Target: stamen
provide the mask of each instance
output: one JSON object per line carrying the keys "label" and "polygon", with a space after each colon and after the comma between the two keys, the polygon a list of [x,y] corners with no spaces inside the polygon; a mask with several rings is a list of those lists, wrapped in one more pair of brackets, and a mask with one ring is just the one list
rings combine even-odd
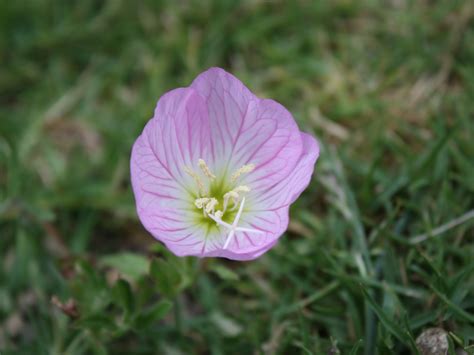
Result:
{"label": "stamen", "polygon": [[208,198],[200,198],[196,199],[194,203],[197,208],[201,209],[208,203],[210,199]]}
{"label": "stamen", "polygon": [[229,199],[232,198],[234,203],[234,205],[231,210],[235,209],[238,203],[240,197],[239,193],[245,193],[250,192],[250,188],[248,186],[244,185],[240,185],[225,194],[224,195],[224,211],[226,211],[228,204]]}
{"label": "stamen", "polygon": [[200,195],[204,195],[206,194],[204,186],[200,178],[196,173],[186,166],[183,167],[184,171],[193,178],[198,186],[199,191]]}
{"label": "stamen", "polygon": [[243,174],[249,173],[253,171],[255,169],[255,165],[253,164],[246,164],[233,173],[231,177],[231,181],[234,182]]}
{"label": "stamen", "polygon": [[233,189],[233,191],[235,191],[237,193],[246,192],[244,193],[249,192],[250,192],[250,188],[248,186],[244,185],[240,185]]}
{"label": "stamen", "polygon": [[[219,210],[214,213],[214,217],[219,220],[223,220],[222,219],[224,213],[220,210]],[[216,222],[216,225],[219,226],[219,223]]]}
{"label": "stamen", "polygon": [[218,203],[218,200],[214,198],[210,198],[208,203],[207,204],[205,208],[206,213],[209,214],[214,213],[215,207]]}
{"label": "stamen", "polygon": [[[241,232],[263,234],[266,232],[249,228],[237,227],[245,204],[245,197],[243,194],[250,192],[250,187],[243,185],[238,185],[233,189],[224,194],[223,199],[223,206],[222,210],[215,210],[219,203],[217,199],[207,195],[204,185],[199,175],[187,166],[184,166],[184,171],[193,178],[197,185],[199,190],[199,197],[195,199],[194,203],[197,208],[202,210],[204,217],[208,217],[216,222],[217,226],[221,226],[230,231],[224,244],[223,249],[227,249],[231,242],[236,232]],[[230,210],[236,209],[241,198],[240,206],[232,224],[223,221],[222,219],[227,209],[230,198],[233,202],[233,206]],[[255,164],[246,164],[232,174],[231,181],[234,182],[243,174],[249,173],[255,169]],[[212,181],[216,178],[203,159],[199,159],[198,164],[203,174]]]}
{"label": "stamen", "polygon": [[203,159],[199,159],[198,162],[199,167],[200,167],[204,174],[205,175],[211,180],[214,180],[216,177],[210,170],[209,168]]}
{"label": "stamen", "polygon": [[232,190],[224,194],[224,205],[223,207],[224,211],[226,210],[228,206],[228,202],[230,198],[232,198],[234,203],[234,207],[238,202],[238,200],[239,196],[238,193]]}

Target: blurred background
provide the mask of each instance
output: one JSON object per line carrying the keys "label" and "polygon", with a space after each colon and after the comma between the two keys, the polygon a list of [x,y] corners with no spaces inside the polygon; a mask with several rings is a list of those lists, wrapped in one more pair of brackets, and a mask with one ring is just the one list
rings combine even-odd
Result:
{"label": "blurred background", "polygon": [[[0,354],[358,354],[417,353],[436,343],[442,350],[474,352],[474,5],[473,1],[346,0],[324,1],[203,0],[197,1],[0,1]],[[251,262],[173,257],[143,229],[137,218],[129,178],[130,147],[153,112],[157,99],[169,89],[189,85],[195,76],[211,66],[219,66],[233,73],[258,95],[279,101],[292,112],[301,129],[317,136],[323,149],[311,185],[291,209],[291,225],[277,246],[261,258]]]}

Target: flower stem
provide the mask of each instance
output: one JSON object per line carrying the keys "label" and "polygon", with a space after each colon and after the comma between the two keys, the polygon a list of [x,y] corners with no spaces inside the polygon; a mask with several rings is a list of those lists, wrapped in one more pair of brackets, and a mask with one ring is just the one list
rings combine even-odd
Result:
{"label": "flower stem", "polygon": [[177,332],[181,335],[183,334],[183,318],[181,301],[179,296],[176,296],[174,300],[173,299],[174,307],[174,312],[175,324]]}

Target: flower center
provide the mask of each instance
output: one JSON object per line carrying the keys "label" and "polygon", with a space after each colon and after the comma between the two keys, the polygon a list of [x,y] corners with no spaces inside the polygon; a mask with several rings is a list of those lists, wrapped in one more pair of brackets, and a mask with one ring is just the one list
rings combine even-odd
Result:
{"label": "flower center", "polygon": [[[230,185],[222,180],[218,185],[216,182],[216,177],[203,159],[198,159],[198,165],[202,173],[201,176],[187,166],[184,167],[184,171],[193,178],[198,188],[197,198],[194,201],[195,207],[202,211],[204,217],[212,219],[217,219],[221,220],[227,212],[232,212],[236,210],[240,202],[246,193],[250,192],[250,187],[236,184],[237,180],[243,175],[252,172],[255,168],[254,164],[248,164],[243,166],[234,172],[230,178]],[[207,181],[203,181],[201,177],[203,174]],[[226,188],[229,186],[233,186],[233,188]]]}
{"label": "flower center", "polygon": [[[202,172],[209,182],[208,184],[204,184],[199,175],[187,166],[184,167],[184,171],[193,178],[198,188],[197,198],[194,200],[194,204],[197,209],[202,210],[203,217],[207,220],[211,220],[216,223],[216,227],[223,227],[230,231],[222,249],[227,248],[236,232],[241,232],[264,233],[258,230],[247,228],[238,227],[245,203],[245,194],[251,191],[249,186],[235,184],[242,175],[250,173],[255,169],[255,164],[248,164],[244,165],[232,174],[230,180],[230,185],[235,187],[228,189],[223,188],[229,185],[222,181],[219,185],[215,184],[216,177],[212,172],[203,159],[198,159],[198,165]],[[236,215],[231,225],[222,219],[228,219],[230,215]],[[234,212],[238,208],[237,214]]]}

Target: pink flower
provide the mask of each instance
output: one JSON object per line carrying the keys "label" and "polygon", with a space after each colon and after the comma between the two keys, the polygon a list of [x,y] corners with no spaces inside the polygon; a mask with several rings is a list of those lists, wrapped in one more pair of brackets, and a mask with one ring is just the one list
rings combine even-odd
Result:
{"label": "pink flower", "polygon": [[310,135],[300,132],[291,114],[280,104],[272,100],[258,98],[252,93],[235,77],[219,68],[212,68],[197,77],[190,87],[172,90],[161,97],[155,110],[154,116],[147,124],[133,146],[131,161],[131,177],[139,217],[146,229],[178,256],[192,255],[202,257],[223,257],[236,260],[250,260],[258,257],[270,249],[287,228],[289,220],[289,207],[309,184],[319,150],[316,140]]}

